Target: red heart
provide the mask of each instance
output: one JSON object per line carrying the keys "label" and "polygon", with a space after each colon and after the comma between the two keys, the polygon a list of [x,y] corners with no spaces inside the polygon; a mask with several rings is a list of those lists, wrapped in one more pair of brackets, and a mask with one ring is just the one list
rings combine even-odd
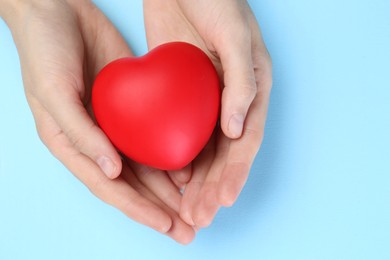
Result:
{"label": "red heart", "polygon": [[93,87],[92,103],[97,122],[114,145],[129,158],[139,163],[165,170],[173,170],[182,168],[191,162],[199,153],[207,143],[215,127],[219,112],[220,96],[219,80],[215,69],[212,63],[205,53],[198,48],[190,44],[181,42],[175,42],[160,45],[141,58],[125,58],[114,61],[103,68],[97,77]]}

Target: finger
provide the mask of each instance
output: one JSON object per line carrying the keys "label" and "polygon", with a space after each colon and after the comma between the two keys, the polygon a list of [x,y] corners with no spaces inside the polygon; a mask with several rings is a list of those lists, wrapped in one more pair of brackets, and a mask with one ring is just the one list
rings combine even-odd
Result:
{"label": "finger", "polygon": [[174,174],[170,171],[167,172],[167,173],[169,177],[174,184],[177,188],[179,191],[183,191],[185,187],[185,184],[180,182],[175,178]]}
{"label": "finger", "polygon": [[29,102],[32,108],[38,131],[42,140],[53,154],[79,179],[99,198],[109,204],[117,208],[130,218],[142,224],[150,227],[164,234],[171,229],[172,223],[171,217],[158,207],[144,198],[127,184],[121,177],[114,180],[107,178],[91,159],[75,149],[68,139],[57,125],[54,119],[37,102],[30,98]]}
{"label": "finger", "polygon": [[251,108],[245,125],[243,135],[239,140],[235,140],[231,143],[225,166],[222,171],[220,182],[218,186],[218,200],[221,205],[226,206],[231,206],[235,202],[245,183],[248,177],[249,172],[254,159],[258,151],[262,141],[264,128],[261,125],[266,112],[267,101],[267,97],[259,95],[256,99]]}
{"label": "finger", "polygon": [[180,216],[184,221],[190,225],[195,225],[193,218],[193,212],[194,204],[203,185],[215,155],[215,135],[214,133],[210,140],[206,146],[193,162],[192,165],[193,172],[190,180],[185,187],[184,194],[183,192],[182,202],[180,210]]}
{"label": "finger", "polygon": [[263,137],[272,83],[272,67],[271,60],[261,37],[257,22],[252,16],[252,27],[254,27],[252,48],[253,50],[253,60],[256,82],[258,91],[255,99],[250,108],[245,125],[243,134],[241,138],[232,142],[226,164],[224,168],[218,190],[218,199],[219,203],[225,206],[230,206],[235,202],[243,187],[248,177],[249,172],[254,159],[261,145]]}
{"label": "finger", "polygon": [[187,184],[191,177],[191,173],[192,169],[191,164],[190,164],[183,168],[183,169],[171,171],[168,171],[168,175],[169,175],[171,179],[179,189],[182,189]]}
{"label": "finger", "polygon": [[166,172],[154,168],[139,164],[135,162],[130,160],[125,160],[129,165],[137,177],[139,181],[151,191],[163,202],[169,207],[178,213],[180,208],[181,199],[182,195],[178,189],[168,176]]}
{"label": "finger", "polygon": [[[45,87],[46,91],[45,97],[39,100],[57,123],[61,130],[66,136],[75,149],[93,160],[109,178],[115,178],[120,174],[122,165],[120,157],[109,140],[99,127],[92,121],[77,93],[72,90],[76,87],[64,84],[59,88],[52,86]],[[48,82],[41,82],[42,85],[49,84]]]}
{"label": "finger", "polygon": [[171,227],[165,234],[178,242],[182,244],[188,244],[194,239],[195,235],[195,230],[184,222],[173,209],[169,207],[162,201],[151,191],[141,182],[138,179],[131,171],[129,168],[125,168],[122,175],[127,181],[129,183],[131,183],[134,188],[144,197],[158,206],[171,217],[172,221]]}
{"label": "finger", "polygon": [[264,134],[264,129],[269,100],[270,92],[266,86],[264,91],[260,91],[258,96],[257,96],[250,109],[242,137],[238,140],[231,141],[229,152],[218,189],[218,201],[224,206],[231,206],[235,202],[247,179],[252,164],[261,144]]}
{"label": "finger", "polygon": [[206,227],[210,225],[213,219],[218,211],[220,207],[218,202],[217,197],[218,184],[220,180],[221,173],[225,164],[226,159],[230,144],[231,140],[224,135],[220,129],[218,137],[215,156],[212,160],[211,165],[207,171],[207,176],[203,183],[198,195],[193,203],[193,210],[192,215],[195,225],[201,227]]}
{"label": "finger", "polygon": [[221,40],[216,47],[222,63],[225,87],[222,94],[221,125],[225,135],[231,138],[238,138],[241,136],[244,123],[249,107],[253,100],[257,92],[257,90],[253,68],[251,48],[251,33],[245,26],[241,26],[225,35],[226,40]]}

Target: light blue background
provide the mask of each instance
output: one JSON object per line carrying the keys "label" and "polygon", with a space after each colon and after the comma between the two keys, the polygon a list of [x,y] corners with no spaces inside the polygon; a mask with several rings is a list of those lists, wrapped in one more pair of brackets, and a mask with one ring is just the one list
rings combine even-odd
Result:
{"label": "light blue background", "polygon": [[[41,143],[36,133],[32,117],[24,97],[17,53],[10,34],[4,23],[0,23],[0,259],[265,259],[390,259],[390,0],[335,1],[283,0],[251,0],[251,4],[260,23],[274,63],[274,84],[265,139],[245,189],[233,208],[221,210],[211,227],[201,231],[191,245],[184,247],[159,234],[128,219],[118,211],[100,202],[53,157]],[[96,2],[119,28],[138,55],[144,54],[146,50],[141,1],[108,1],[100,0]]]}

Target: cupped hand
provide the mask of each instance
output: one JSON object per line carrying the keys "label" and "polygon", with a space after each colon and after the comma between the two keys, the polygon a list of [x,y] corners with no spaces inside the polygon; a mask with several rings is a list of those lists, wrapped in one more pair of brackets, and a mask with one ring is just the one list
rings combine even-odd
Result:
{"label": "cupped hand", "polygon": [[5,19],[11,30],[19,52],[26,96],[34,116],[39,136],[53,154],[99,198],[119,209],[132,219],[163,233],[184,244],[189,243],[194,237],[194,230],[179,217],[181,194],[178,187],[171,181],[170,177],[180,186],[181,174],[172,173],[168,174],[121,158],[107,137],[95,123],[91,107],[90,97],[93,80],[102,67],[114,59],[133,55],[117,30],[91,1],[65,0],[47,1],[18,1],[19,5],[4,15]]}
{"label": "cupped hand", "polygon": [[[149,48],[153,48],[162,43],[173,41],[183,41],[191,43],[203,49],[213,62],[219,73],[222,85],[222,103],[220,124],[206,147],[185,171],[192,171],[192,176],[185,189],[179,215],[189,224],[199,227],[205,227],[211,223],[220,206],[230,206],[235,202],[247,179],[252,164],[262,142],[272,82],[272,69],[271,60],[262,38],[258,24],[246,1],[238,0],[200,0],[196,1],[184,0],[144,0],[144,12],[146,32]],[[189,172],[183,175],[190,176]]]}

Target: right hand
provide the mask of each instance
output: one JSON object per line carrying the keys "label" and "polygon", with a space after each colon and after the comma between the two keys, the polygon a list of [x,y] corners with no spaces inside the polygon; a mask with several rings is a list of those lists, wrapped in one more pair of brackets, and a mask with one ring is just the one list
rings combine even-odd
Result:
{"label": "right hand", "polygon": [[210,224],[221,206],[232,206],[238,197],[247,180],[253,162],[262,142],[272,83],[272,62],[262,37],[259,26],[247,2],[242,0],[144,0],[144,11],[146,34],[150,48],[171,41],[182,41],[192,43],[202,49],[210,58],[219,73],[222,90],[220,126],[216,127],[214,135],[210,139],[206,147],[189,166],[191,178],[185,188],[180,214],[183,220],[192,225],[199,227],[206,227]]}
{"label": "right hand", "polygon": [[47,1],[17,1],[18,6],[8,12],[3,10],[3,16],[11,30],[19,53],[21,64],[26,96],[32,111],[40,138],[54,155],[99,198],[117,208],[136,221],[168,235],[177,241],[184,244],[191,242],[195,234],[194,229],[179,218],[181,195],[178,189],[171,180],[169,175],[164,172],[156,170],[153,174],[145,174],[152,169],[127,160],[123,161],[107,137],[95,123],[92,112],[90,98],[93,80],[97,74],[106,64],[115,59],[133,55],[120,34],[103,14],[90,0],[63,0]]}

